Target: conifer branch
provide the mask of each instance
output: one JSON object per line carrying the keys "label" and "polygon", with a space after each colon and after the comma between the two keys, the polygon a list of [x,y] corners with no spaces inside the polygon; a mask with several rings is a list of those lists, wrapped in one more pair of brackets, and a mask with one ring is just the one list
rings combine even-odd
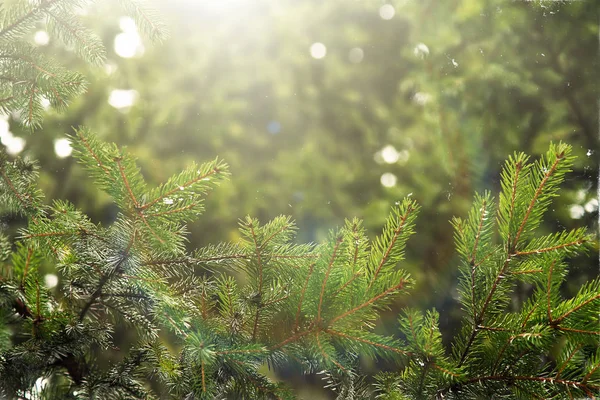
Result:
{"label": "conifer branch", "polygon": [[349,335],[342,332],[327,328],[323,330],[323,331],[331,335],[340,337],[346,339],[355,341],[367,344],[376,347],[389,351],[400,354],[408,356],[412,356],[414,353],[396,348],[382,344],[358,337]]}
{"label": "conifer branch", "polygon": [[87,139],[82,133],[82,129],[76,129],[75,132],[77,136],[89,153],[94,159],[97,163],[97,166],[99,166],[111,180],[115,181],[115,179],[112,175],[109,170],[100,159],[99,157],[90,145],[89,141]]}
{"label": "conifer branch", "polygon": [[333,293],[331,297],[334,298],[351,284],[354,280],[360,276],[364,275],[363,274],[360,270],[359,272],[354,273],[351,278],[347,281],[338,289]]}
{"label": "conifer branch", "polygon": [[579,239],[577,240],[572,242],[554,246],[546,248],[544,248],[528,251],[518,251],[513,255],[520,256],[544,253],[553,251],[573,246],[577,246],[582,244],[586,242],[588,240],[584,239]]}
{"label": "conifer branch", "polygon": [[305,280],[304,284],[300,293],[300,299],[298,303],[297,311],[294,324],[292,331],[296,332],[299,326],[299,322],[303,303],[308,283],[314,270],[315,265],[314,263],[309,266],[309,271]]}
{"label": "conifer branch", "polygon": [[320,329],[317,329],[316,334],[316,342],[321,354],[325,360],[328,360],[335,364],[339,369],[347,373],[348,371],[339,363],[334,359],[329,356],[324,350],[319,339]]}
{"label": "conifer branch", "polygon": [[569,355],[566,359],[560,366],[555,377],[555,379],[559,379],[561,374],[568,365],[568,364],[573,357],[583,346],[583,344],[578,344],[575,348]]}
{"label": "conifer branch", "polygon": [[555,325],[554,324],[550,326],[557,330],[582,334],[599,336],[600,335],[600,331],[591,331],[580,329],[571,328]]}
{"label": "conifer branch", "polygon": [[28,12],[7,26],[0,30],[0,37],[6,36],[8,34],[12,31],[14,31],[22,24],[28,20],[32,20],[37,18],[39,14],[49,8],[56,3],[58,3],[62,0],[43,0],[39,6],[33,8]]}
{"label": "conifer branch", "polygon": [[483,321],[487,308],[489,305],[500,281],[503,278],[511,258],[509,256],[504,262],[502,267],[496,277],[480,311],[475,321],[474,326],[468,339],[467,344],[461,356],[458,366],[462,366],[463,362],[464,362],[472,344],[476,337],[478,332],[477,326],[479,326]]}
{"label": "conifer branch", "polygon": [[295,334],[282,341],[275,345],[270,347],[269,350],[271,351],[276,350],[287,345],[288,344],[294,342],[299,339],[305,336],[315,332],[315,328],[310,328],[305,331],[298,333]]}
{"label": "conifer branch", "polygon": [[598,299],[600,299],[600,293],[597,293],[597,294],[590,298],[582,302],[578,305],[565,313],[559,317],[551,321],[552,324],[555,325],[559,324],[567,317],[574,312],[575,312],[584,307],[588,304]]}
{"label": "conifer branch", "polygon": [[584,377],[582,381],[583,384],[586,384],[589,379],[598,368],[600,368],[600,364],[595,364],[590,370]]}
{"label": "conifer branch", "polygon": [[513,180],[513,184],[511,190],[511,197],[509,209],[509,214],[508,221],[506,222],[509,227],[508,235],[506,242],[508,246],[507,250],[510,252],[512,251],[511,246],[511,240],[510,225],[512,222],[514,216],[515,202],[517,191],[517,186],[520,173],[523,167],[522,161],[517,161],[515,165],[515,172]]}
{"label": "conifer branch", "polygon": [[323,281],[320,294],[317,315],[317,322],[321,321],[321,314],[325,290],[327,283],[331,270],[336,258],[337,252],[342,241],[342,237],[338,237],[335,244]]}
{"label": "conifer branch", "polygon": [[516,381],[530,381],[554,384],[555,383],[569,387],[567,386],[577,387],[583,390],[591,399],[595,399],[592,390],[596,390],[600,389],[600,386],[590,385],[570,380],[558,379],[547,377],[539,377],[516,375],[515,376],[509,375],[489,375],[487,376],[474,377],[458,383],[441,392],[444,395],[451,390],[455,391],[465,386],[488,381],[504,381],[510,384]]}
{"label": "conifer branch", "polygon": [[552,279],[553,271],[556,260],[553,260],[549,268],[547,282],[546,298],[547,300],[547,317],[550,324],[554,323],[553,322],[552,313],[551,299]]}
{"label": "conifer branch", "polygon": [[338,321],[351,315],[355,313],[363,308],[368,306],[374,303],[395,291],[402,289],[407,282],[402,279],[400,283],[386,290],[378,295],[373,297],[365,302],[332,319],[328,325],[331,326]]}
{"label": "conifer branch", "polygon": [[485,200],[483,200],[480,212],[480,217],[477,230],[475,237],[475,240],[472,253],[471,256],[470,264],[475,265],[476,263],[476,257],[477,249],[481,235],[481,232],[483,225],[484,218],[487,211],[486,212],[486,207],[487,205]]}
{"label": "conifer branch", "polygon": [[540,273],[544,271],[541,269],[531,269],[531,270],[513,271],[510,272],[510,275],[520,275],[531,274]]}
{"label": "conifer branch", "polygon": [[28,253],[27,253],[25,265],[22,278],[21,281],[20,287],[21,291],[24,291],[26,279],[27,279],[27,273],[28,275],[30,265],[31,257],[33,253],[33,250],[30,246],[28,249]]}
{"label": "conifer branch", "polygon": [[274,232],[268,237],[262,241],[262,243],[260,247],[261,252],[271,240],[279,234],[289,228],[290,227],[286,224],[284,225]]}
{"label": "conifer branch", "polygon": [[100,280],[95,291],[91,295],[89,300],[85,303],[79,315],[79,321],[82,322],[90,308],[102,294],[102,290],[109,280],[113,278],[115,274],[120,274],[122,266],[129,256],[129,254],[135,240],[136,235],[136,231],[134,231],[126,249],[113,269],[113,270],[103,275]]}
{"label": "conifer branch", "polygon": [[524,217],[519,227],[511,248],[513,252],[516,248],[516,247],[524,228],[528,220],[532,210],[535,205],[538,198],[542,192],[548,180],[554,173],[557,167],[564,157],[564,152],[560,152],[562,153],[558,154],[550,169],[546,172],[542,180],[538,186],[530,203],[527,209]]}
{"label": "conifer branch", "polygon": [[[252,222],[250,222],[249,225],[251,231],[252,237],[254,244],[257,258],[259,278],[258,289],[258,298],[260,299],[262,298],[263,282],[263,267],[261,259],[261,250],[258,244],[257,239]],[[255,341],[258,327],[259,314],[262,306],[258,303],[256,311],[254,321],[252,336],[252,341]]]}
{"label": "conifer branch", "polygon": [[121,156],[117,157],[114,158],[114,162],[115,161],[124,184],[127,191],[131,200],[134,205],[135,209],[139,211],[138,212],[141,216],[141,213],[139,213],[140,206],[134,194],[133,193],[131,186],[127,177],[124,170],[121,162],[123,158],[122,154]]}
{"label": "conifer branch", "polygon": [[397,240],[403,229],[407,219],[412,211],[414,211],[414,209],[411,202],[408,206],[405,213],[401,218],[397,228],[395,230],[389,245],[386,251],[380,261],[378,266],[373,275],[366,289],[368,292],[375,281],[381,269],[387,260]]}
{"label": "conifer branch", "polygon": [[142,211],[147,209],[151,207],[176,193],[184,188],[184,189],[196,183],[204,180],[211,177],[213,175],[220,173],[221,171],[217,166],[205,174],[200,175],[197,177],[178,186],[159,196],[153,200],[145,204],[140,206],[138,205],[139,210]]}
{"label": "conifer branch", "polygon": [[6,173],[3,163],[0,163],[0,174],[8,186],[15,196],[23,206],[24,210],[28,208],[30,204],[29,203],[25,198],[28,195],[23,195],[17,191],[11,179]]}
{"label": "conifer branch", "polygon": [[431,366],[441,371],[446,374],[453,376],[455,378],[461,378],[462,376],[463,375],[457,374],[447,369],[440,366],[434,362],[431,362]]}

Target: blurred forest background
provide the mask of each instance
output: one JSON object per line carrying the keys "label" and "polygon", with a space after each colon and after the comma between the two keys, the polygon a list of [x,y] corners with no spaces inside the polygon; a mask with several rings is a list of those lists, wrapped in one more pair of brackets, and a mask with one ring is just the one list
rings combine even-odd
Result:
{"label": "blurred forest background", "polygon": [[[118,211],[107,196],[97,190],[72,158],[65,138],[72,126],[87,125],[105,140],[127,146],[138,158],[148,182],[158,184],[193,161],[223,158],[231,165],[232,180],[209,195],[202,219],[190,227],[190,248],[237,238],[237,219],[249,214],[265,221],[280,214],[292,215],[300,227],[299,241],[320,241],[328,231],[354,216],[362,217],[372,237],[379,232],[392,203],[410,195],[422,205],[415,236],[409,241],[406,268],[418,282],[411,298],[401,298],[378,327],[381,333],[396,333],[396,312],[403,306],[437,307],[446,341],[457,328],[456,284],[457,264],[450,221],[452,215],[465,216],[475,191],[499,191],[499,174],[505,157],[519,150],[536,156],[548,148],[548,142],[563,140],[573,145],[578,159],[543,229],[548,231],[586,226],[598,232],[599,75],[600,67],[599,35],[600,7],[596,1],[418,0],[171,0],[154,3],[170,30],[170,39],[158,46],[142,41],[134,23],[109,2],[97,2],[83,18],[102,38],[109,53],[105,67],[89,67],[45,31],[42,24],[30,39],[66,66],[82,72],[91,81],[87,92],[60,115],[48,108],[43,128],[32,133],[18,125],[18,115],[0,122],[0,138],[11,154],[23,154],[40,161],[42,186],[49,199],[69,199],[101,224],[110,224]],[[598,253],[575,259],[567,295],[598,272]],[[525,297],[526,286],[518,292]]]}

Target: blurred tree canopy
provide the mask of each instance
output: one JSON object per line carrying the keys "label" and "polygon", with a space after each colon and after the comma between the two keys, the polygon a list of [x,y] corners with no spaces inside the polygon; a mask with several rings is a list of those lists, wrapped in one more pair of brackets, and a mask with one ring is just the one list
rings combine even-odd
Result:
{"label": "blurred tree canopy", "polygon": [[[410,300],[413,305],[438,307],[442,327],[452,323],[452,316],[443,314],[454,303],[456,266],[450,218],[465,215],[475,190],[491,189],[497,192],[501,161],[516,150],[536,155],[547,149],[549,141],[563,140],[572,144],[578,158],[571,176],[546,225],[569,229],[584,224],[597,229],[598,135],[598,5],[593,1],[563,2],[510,2],[502,0],[437,1],[433,0],[350,1],[284,0],[173,0],[156,4],[172,32],[165,44],[143,48],[132,22],[101,2],[85,18],[109,48],[105,67],[88,67],[50,37],[45,50],[91,79],[89,90],[60,115],[48,109],[43,129],[31,134],[10,120],[10,130],[27,141],[25,153],[41,161],[43,185],[49,198],[68,198],[101,223],[113,220],[117,209],[88,182],[85,171],[50,151],[55,142],[80,123],[92,127],[103,139],[125,145],[137,156],[150,183],[162,181],[194,160],[205,161],[218,156],[230,163],[233,179],[210,196],[202,221],[191,226],[193,246],[237,238],[237,219],[249,214],[264,221],[280,214],[291,215],[299,224],[301,241],[318,241],[347,217],[364,217],[372,234],[380,229],[391,204],[410,193],[422,206],[414,240],[408,248],[408,269],[421,285],[423,295]],[[597,271],[596,259],[575,259],[576,275],[572,280],[572,291]]]}

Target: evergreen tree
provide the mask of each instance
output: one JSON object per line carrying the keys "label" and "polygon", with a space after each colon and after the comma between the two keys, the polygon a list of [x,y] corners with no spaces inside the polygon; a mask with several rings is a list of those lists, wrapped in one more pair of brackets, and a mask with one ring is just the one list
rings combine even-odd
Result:
{"label": "evergreen tree", "polygon": [[[320,372],[341,399],[374,397],[383,398],[594,398],[600,391],[598,309],[600,302],[600,280],[589,281],[572,299],[563,299],[560,289],[568,274],[567,258],[597,243],[584,229],[538,237],[535,232],[572,163],[571,148],[566,144],[551,145],[546,156],[533,164],[521,152],[508,159],[502,174],[502,190],[496,204],[490,193],[476,196],[467,219],[454,219],[456,246],[461,257],[459,291],[465,322],[448,353],[441,340],[437,311],[406,310],[399,320],[401,337],[385,337],[372,331],[381,311],[413,285],[410,276],[398,268],[420,207],[410,197],[395,204],[380,236],[369,242],[360,220],[348,221],[321,245],[294,243],[296,229],[292,219],[281,216],[263,225],[251,217],[240,220],[241,241],[208,246],[189,253],[186,248],[186,226],[202,213],[204,196],[228,176],[227,165],[219,160],[191,166],[159,187],[148,188],[132,155],[114,145],[101,142],[88,129],[80,128],[71,136],[76,155],[100,188],[111,196],[121,211],[110,226],[97,225],[70,203],[58,199],[48,206],[36,184],[38,166],[32,161],[0,155],[0,205],[29,220],[15,238],[0,235],[0,396],[8,398],[199,398],[295,398],[290,388],[269,378],[261,366],[277,369],[293,364],[306,373]],[[19,111],[26,126],[40,125],[43,97],[59,108],[84,88],[83,78],[49,60],[22,38],[43,18],[49,30],[92,64],[103,61],[103,49],[97,38],[77,21],[76,11],[85,1],[41,0],[7,2],[0,17],[1,111]],[[400,363],[401,372],[380,374],[374,387],[359,377],[359,359],[367,355]],[[149,13],[134,0],[122,0],[126,10],[136,16],[140,27],[150,36],[159,39],[163,32]],[[58,290],[46,289],[39,271],[44,264],[54,265],[61,276]],[[124,329],[134,330],[137,339],[123,352],[115,347],[114,337]],[[518,281],[531,286],[529,298],[520,305],[510,297]],[[109,366],[99,362],[102,353],[114,355]]]}
{"label": "evergreen tree", "polygon": [[[408,310],[400,318],[401,331],[412,355],[410,362],[399,377],[387,375],[379,376],[385,399],[406,398],[468,399],[493,398],[593,398],[600,393],[600,360],[598,308],[600,304],[600,280],[596,279],[583,285],[575,297],[565,300],[559,290],[568,273],[567,257],[585,250],[595,240],[582,229],[536,237],[535,232],[573,161],[570,145],[551,145],[545,157],[532,164],[524,153],[518,153],[507,160],[502,173],[502,188],[497,205],[489,192],[476,196],[467,219],[454,218],[456,248],[462,259],[458,290],[465,315],[463,328],[452,343],[452,354],[448,356],[442,344],[438,324],[439,313],[432,311],[424,314],[417,310]],[[531,285],[530,297],[522,304],[511,304],[511,295],[518,281]]]}
{"label": "evergreen tree", "polygon": [[[85,128],[79,128],[72,137],[76,155],[100,188],[112,196],[121,211],[111,227],[97,226],[72,205],[60,200],[46,207],[35,184],[36,166],[29,161],[1,159],[1,201],[10,209],[29,218],[29,225],[20,232],[13,251],[8,237],[2,237],[3,268],[0,289],[2,328],[0,347],[0,387],[5,397],[76,398],[294,398],[289,388],[268,378],[259,367],[281,368],[292,363],[307,372],[323,372],[342,398],[363,398],[374,391],[356,376],[359,356],[382,357],[403,364],[402,374],[381,374],[375,392],[382,398],[535,398],[594,397],[600,388],[597,308],[600,302],[598,279],[583,286],[575,298],[564,300],[558,291],[567,274],[566,257],[583,250],[595,241],[582,229],[537,238],[534,233],[572,162],[569,145],[552,145],[545,158],[532,164],[524,154],[517,154],[506,161],[497,211],[490,193],[476,197],[468,218],[454,220],[457,248],[463,259],[459,290],[465,314],[464,327],[453,344],[452,354],[446,354],[437,325],[438,313],[408,310],[400,318],[401,338],[385,337],[372,332],[379,314],[397,294],[406,293],[413,282],[406,272],[397,269],[420,208],[414,200],[404,199],[392,209],[381,235],[370,243],[358,219],[350,220],[320,245],[294,243],[295,224],[288,217],[279,217],[263,225],[248,216],[240,221],[241,242],[217,244],[188,253],[185,248],[185,225],[202,212],[203,196],[227,177],[227,166],[218,160],[190,167],[157,188],[148,188],[131,154],[100,141]],[[124,325],[137,332],[137,342],[127,349],[125,357],[106,367],[96,364],[99,353],[114,351],[112,337]],[[61,275],[60,292],[45,289],[37,268],[44,262],[54,263]],[[532,285],[531,297],[523,304],[511,304],[511,291],[518,279]]]}
{"label": "evergreen tree", "polygon": [[[61,40],[65,45],[70,47],[84,60],[95,65],[101,65],[105,58],[105,50],[98,36],[81,24],[77,15],[89,2],[80,0],[13,0],[2,3],[0,10],[0,112],[4,113],[19,112],[21,123],[33,129],[40,126],[44,109],[42,104],[46,101],[58,110],[64,109],[72,98],[85,90],[86,82],[81,74],[65,69],[54,60],[47,57],[28,41],[26,36],[42,21],[51,35]],[[141,31],[153,40],[161,40],[165,34],[164,28],[151,11],[136,0],[119,0],[124,10],[134,18]]]}

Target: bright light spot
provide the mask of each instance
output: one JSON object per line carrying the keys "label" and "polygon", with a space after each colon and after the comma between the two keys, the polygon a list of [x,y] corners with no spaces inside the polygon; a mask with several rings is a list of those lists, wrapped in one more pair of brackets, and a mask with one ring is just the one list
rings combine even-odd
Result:
{"label": "bright light spot", "polygon": [[397,150],[391,145],[386,145],[381,151],[381,155],[384,162],[388,164],[392,164],[397,162],[399,158],[399,154]]}
{"label": "bright light spot", "polygon": [[417,104],[421,106],[424,106],[430,101],[431,97],[429,94],[422,92],[416,92],[413,97],[413,101]]}
{"label": "bright light spot", "polygon": [[585,212],[591,213],[597,210],[598,210],[599,204],[599,203],[598,199],[594,198],[590,200],[584,205]]}
{"label": "bright light spot", "polygon": [[50,100],[43,96],[42,95],[40,102],[42,106],[44,109],[45,110],[49,109],[50,105],[51,105]]}
{"label": "bright light spot", "polygon": [[585,189],[580,189],[576,192],[576,196],[575,197],[577,202],[581,203],[582,202],[585,200],[587,194],[587,190]]}
{"label": "bright light spot", "polygon": [[452,59],[451,62],[452,64],[455,68],[458,67],[459,64],[454,60],[456,59]]}
{"label": "bright light spot", "polygon": [[363,60],[364,56],[364,52],[361,48],[355,47],[357,48],[353,48],[349,51],[348,58],[350,62],[355,64],[359,63]]}
{"label": "bright light spot", "polygon": [[108,103],[115,108],[121,110],[125,110],[132,106],[137,99],[139,93],[135,90],[131,90],[115,89],[111,91],[109,96]]}
{"label": "bright light spot", "polygon": [[277,121],[270,121],[267,125],[267,131],[272,134],[274,135],[280,133],[281,129],[281,123]]}
{"label": "bright light spot", "polygon": [[141,41],[141,39],[137,32],[126,32],[124,33],[120,33],[115,36],[114,43],[114,49],[117,55],[123,58],[131,58],[135,56],[143,54],[144,50],[144,47]]}
{"label": "bright light spot", "polygon": [[16,155],[23,151],[25,146],[26,142],[23,138],[19,137],[15,137],[9,130],[0,134],[0,141],[6,148],[7,153],[12,155]]}
{"label": "bright light spot", "polygon": [[311,44],[310,51],[310,53],[313,58],[317,59],[321,59],[325,57],[327,52],[326,46],[322,43],[318,42]]}
{"label": "bright light spot", "polygon": [[572,219],[578,219],[582,218],[585,212],[585,211],[584,207],[578,204],[574,204],[570,206],[569,211],[570,215]]}
{"label": "bright light spot", "polygon": [[164,204],[168,205],[172,205],[173,203],[173,199],[169,198],[164,198],[163,201]]}
{"label": "bright light spot", "polygon": [[381,178],[380,179],[381,184],[385,187],[392,187],[396,185],[397,181],[397,176],[392,173],[387,172],[387,173],[382,174]]}
{"label": "bright light spot", "polygon": [[51,289],[57,286],[58,283],[58,279],[57,275],[53,274],[46,274],[44,278],[45,284],[45,286],[49,289]]}
{"label": "bright light spot", "polygon": [[112,75],[117,69],[118,68],[116,64],[108,62],[104,64],[104,69],[107,74],[108,75]]}
{"label": "bright light spot", "polygon": [[589,149],[588,148],[586,155],[587,156],[589,157],[593,154],[593,150]]}
{"label": "bright light spot", "polygon": [[65,158],[70,156],[73,150],[69,140],[66,138],[61,138],[59,139],[55,139],[54,142],[54,149],[55,153],[58,158]]}
{"label": "bright light spot", "polygon": [[127,16],[124,16],[119,19],[119,26],[122,31],[126,33],[137,33],[137,27],[135,22],[131,17]]}
{"label": "bright light spot", "polygon": [[389,20],[392,19],[395,14],[395,10],[393,6],[389,4],[384,4],[386,5],[381,6],[379,10],[379,14],[381,18],[385,20]]}
{"label": "bright light spot", "polygon": [[40,30],[35,33],[34,37],[34,41],[37,45],[41,46],[44,46],[48,44],[50,39],[48,34],[46,31]]}
{"label": "bright light spot", "polygon": [[428,47],[424,43],[420,43],[415,46],[413,53],[414,51],[415,56],[416,56],[422,59],[426,58],[429,55],[430,51]]}

